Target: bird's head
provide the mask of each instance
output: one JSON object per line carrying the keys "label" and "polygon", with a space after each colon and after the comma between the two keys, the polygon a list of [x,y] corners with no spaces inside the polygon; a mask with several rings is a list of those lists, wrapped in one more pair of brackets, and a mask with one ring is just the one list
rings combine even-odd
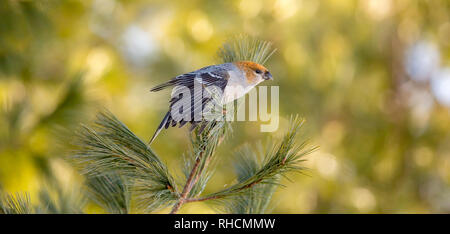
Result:
{"label": "bird's head", "polygon": [[273,78],[271,74],[268,70],[268,69],[261,65],[260,64],[249,61],[239,61],[241,62],[236,62],[234,63],[239,69],[243,71],[246,77],[248,83],[257,83],[261,82],[265,80],[273,80]]}

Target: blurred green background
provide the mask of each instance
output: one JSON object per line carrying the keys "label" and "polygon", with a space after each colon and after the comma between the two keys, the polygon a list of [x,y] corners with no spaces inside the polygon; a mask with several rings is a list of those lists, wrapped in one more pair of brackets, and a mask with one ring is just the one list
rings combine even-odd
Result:
{"label": "blurred green background", "polygon": [[[43,0],[29,1],[1,0],[0,8],[0,187],[7,192],[29,191],[33,200],[40,188],[56,179],[67,191],[79,187],[82,179],[65,160],[68,154],[67,143],[79,124],[92,120],[98,110],[108,108],[142,139],[148,140],[164,115],[170,91],[150,93],[149,88],[179,74],[218,62],[216,51],[230,36],[243,33],[273,42],[278,50],[266,65],[276,80],[263,84],[280,86],[280,129],[273,133],[260,133],[258,122],[234,123],[234,136],[220,146],[218,169],[206,189],[210,193],[234,182],[231,152],[246,142],[266,142],[268,137],[278,138],[285,131],[290,114],[299,114],[308,121],[303,129],[306,138],[321,148],[307,158],[308,175],[291,175],[292,182],[285,181],[286,188],[277,189],[272,202],[272,213],[450,213],[450,1],[440,0],[417,1],[399,0],[325,0],[279,0],[203,1],[97,0],[93,1]],[[178,175],[183,153],[190,148],[187,129],[174,128],[161,133],[151,146]],[[215,210],[202,203],[192,203],[182,208],[181,213],[211,213]],[[94,206],[87,206],[86,212],[103,212]]]}

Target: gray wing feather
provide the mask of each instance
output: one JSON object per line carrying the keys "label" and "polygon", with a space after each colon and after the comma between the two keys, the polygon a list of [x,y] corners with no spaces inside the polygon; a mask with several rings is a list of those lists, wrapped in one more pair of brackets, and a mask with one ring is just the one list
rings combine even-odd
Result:
{"label": "gray wing feather", "polygon": [[[207,103],[211,101],[211,98],[206,98],[202,97],[200,92],[194,93],[194,89],[195,83],[199,83],[203,89],[210,87],[218,87],[223,92],[228,82],[229,74],[225,68],[216,66],[209,66],[204,68],[203,68],[196,71],[178,76],[167,82],[154,87],[150,91],[155,92],[170,87],[175,86],[175,88],[170,101],[169,110],[163,119],[149,143],[153,142],[153,141],[163,128],[174,127],[179,123],[179,127],[184,126],[187,122],[191,122],[191,131],[196,128],[196,126],[202,121],[194,121],[194,114],[199,112],[199,108],[204,109]],[[184,118],[177,121],[172,118],[171,113],[173,109],[177,110],[176,108],[182,108],[182,106],[188,106],[187,110],[177,109],[183,113],[190,114],[190,118]],[[177,86],[189,88],[191,94],[193,94],[190,99],[183,99],[183,92],[177,92]],[[191,102],[185,105],[187,103],[180,103],[180,100]]]}

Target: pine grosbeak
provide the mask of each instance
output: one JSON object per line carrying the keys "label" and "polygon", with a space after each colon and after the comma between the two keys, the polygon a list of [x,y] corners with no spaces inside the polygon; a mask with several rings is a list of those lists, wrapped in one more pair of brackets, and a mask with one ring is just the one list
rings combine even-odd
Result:
{"label": "pine grosbeak", "polygon": [[[239,62],[227,63],[216,65],[208,66],[195,71],[180,75],[151,89],[153,93],[173,86],[169,110],[163,119],[149,143],[153,141],[163,128],[174,127],[179,123],[179,127],[184,126],[187,122],[191,122],[191,132],[199,124],[203,121],[202,115],[207,103],[212,101],[211,96],[205,95],[205,90],[214,86],[214,92],[219,95],[222,105],[231,102],[247,93],[258,84],[265,80],[273,80],[271,73],[263,65],[248,61],[243,61]],[[204,129],[205,123],[200,130],[200,132]],[[200,116],[199,119],[194,117]]]}

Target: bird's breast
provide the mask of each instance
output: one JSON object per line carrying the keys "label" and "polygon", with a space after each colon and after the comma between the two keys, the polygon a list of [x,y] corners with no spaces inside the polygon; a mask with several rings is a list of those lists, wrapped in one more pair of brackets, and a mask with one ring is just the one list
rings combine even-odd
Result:
{"label": "bird's breast", "polygon": [[230,72],[230,77],[224,90],[223,95],[223,103],[225,104],[235,100],[243,96],[251,90],[256,84],[250,84],[242,77],[234,72]]}

